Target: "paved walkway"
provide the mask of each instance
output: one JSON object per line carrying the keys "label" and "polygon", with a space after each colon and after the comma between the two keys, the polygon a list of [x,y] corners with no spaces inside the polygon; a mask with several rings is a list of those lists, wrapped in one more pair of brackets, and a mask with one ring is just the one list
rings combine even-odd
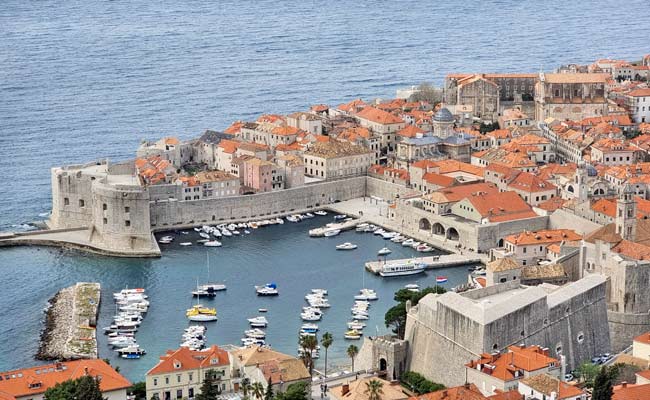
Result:
{"label": "paved walkway", "polygon": [[[337,387],[355,380],[377,375],[374,373],[358,372],[360,373],[346,373],[336,376],[329,376],[326,381],[318,378],[314,378],[312,382],[312,399],[330,399],[329,390],[330,388]],[[322,391],[321,386],[326,383],[328,391],[321,396]]]}
{"label": "paved walkway", "polygon": [[437,248],[453,253],[457,253],[481,260],[485,264],[488,260],[488,255],[484,254],[457,248],[458,243],[455,241],[438,238],[430,232],[421,230],[417,227],[412,227],[402,224],[401,225],[388,218],[389,208],[387,203],[373,198],[366,197],[364,198],[358,198],[328,205],[327,207],[337,212],[359,217],[361,221],[368,222],[405,235],[413,238],[421,242],[425,242]]}

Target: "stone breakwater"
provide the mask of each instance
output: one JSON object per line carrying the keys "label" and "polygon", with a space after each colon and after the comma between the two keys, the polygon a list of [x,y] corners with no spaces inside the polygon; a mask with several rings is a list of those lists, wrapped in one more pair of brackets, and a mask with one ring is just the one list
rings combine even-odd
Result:
{"label": "stone breakwater", "polygon": [[98,358],[97,350],[96,327],[101,291],[99,283],[78,283],[73,286],[62,289],[48,302],[50,306],[46,313],[45,326],[41,336],[40,344],[36,359],[43,360],[70,360],[84,358]]}

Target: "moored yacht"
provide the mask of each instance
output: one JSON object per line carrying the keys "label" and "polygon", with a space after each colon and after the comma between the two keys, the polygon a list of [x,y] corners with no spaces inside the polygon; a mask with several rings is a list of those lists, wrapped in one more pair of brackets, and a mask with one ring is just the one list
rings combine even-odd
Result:
{"label": "moored yacht", "polygon": [[348,242],[346,242],[344,243],[336,246],[337,251],[338,250],[353,250],[357,248],[358,246],[355,244]]}
{"label": "moored yacht", "polygon": [[268,283],[268,284],[261,286],[255,286],[256,292],[258,296],[275,296],[279,295],[279,291],[277,289],[277,285],[274,283]]}
{"label": "moored yacht", "polygon": [[382,256],[383,255],[387,255],[391,253],[392,252],[389,248],[385,247],[378,251],[378,255]]}

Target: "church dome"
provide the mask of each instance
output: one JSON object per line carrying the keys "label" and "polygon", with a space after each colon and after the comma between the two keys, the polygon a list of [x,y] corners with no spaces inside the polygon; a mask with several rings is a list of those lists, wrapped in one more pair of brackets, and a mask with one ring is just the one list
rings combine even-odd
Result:
{"label": "church dome", "polygon": [[433,118],[434,121],[441,122],[453,122],[454,120],[453,116],[450,111],[446,108],[442,107],[439,111],[437,111]]}

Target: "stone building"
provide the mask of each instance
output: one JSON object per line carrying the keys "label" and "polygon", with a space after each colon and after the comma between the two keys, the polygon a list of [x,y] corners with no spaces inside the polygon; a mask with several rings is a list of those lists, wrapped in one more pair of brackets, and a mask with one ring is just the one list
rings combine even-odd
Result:
{"label": "stone building", "polygon": [[355,359],[355,369],[360,370],[377,370],[381,376],[390,381],[399,380],[400,376],[406,371],[406,364],[408,352],[408,342],[402,340],[390,335],[375,337],[365,337],[359,353]]}
{"label": "stone building", "polygon": [[572,283],[559,287],[547,284],[530,287],[522,286],[515,281],[461,293],[449,292],[440,295],[428,294],[414,308],[408,309],[405,338],[409,343],[408,369],[419,373],[431,380],[449,386],[463,384],[465,379],[465,364],[485,353],[499,352],[515,345],[538,345],[549,349],[549,356],[556,358],[565,357],[568,370],[573,369],[594,355],[610,351],[609,331],[602,328],[607,322],[606,283],[604,276],[594,274]]}
{"label": "stone building", "polygon": [[174,350],[170,350],[161,356],[157,364],[146,373],[146,399],[157,399],[161,400],[170,399],[194,398],[200,391],[204,380],[209,373],[213,374],[221,392],[229,392],[233,391],[229,354],[217,346],[213,346],[203,351],[194,351],[184,347]]}
{"label": "stone building", "polygon": [[298,129],[307,132],[318,135],[323,135],[323,126],[321,117],[313,113],[299,112],[298,112],[287,115],[287,125]]}
{"label": "stone building", "polygon": [[303,153],[305,173],[304,175],[327,180],[330,179],[360,175],[365,175],[374,158],[374,152],[366,148],[349,143],[333,140],[316,143],[307,151]]}
{"label": "stone building", "polygon": [[536,85],[535,103],[536,102],[535,116],[538,121],[542,121],[550,117],[562,120],[568,119],[573,120],[580,120],[586,117],[600,116],[607,115],[608,109],[606,84],[609,74],[551,73],[540,73],[539,81]]}

